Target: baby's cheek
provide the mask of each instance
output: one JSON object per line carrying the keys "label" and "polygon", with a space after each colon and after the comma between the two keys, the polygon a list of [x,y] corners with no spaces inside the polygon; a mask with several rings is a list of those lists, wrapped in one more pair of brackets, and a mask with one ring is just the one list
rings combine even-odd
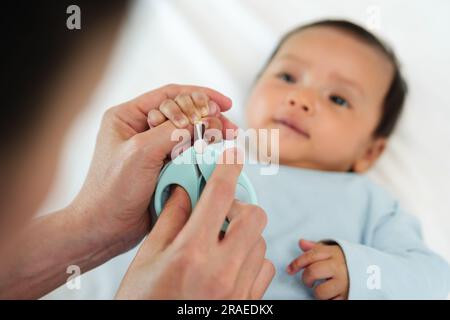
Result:
{"label": "baby's cheek", "polygon": [[257,128],[265,128],[269,125],[278,104],[276,102],[274,93],[270,86],[264,84],[264,82],[259,82],[253,89],[251,93],[247,102],[246,111],[247,122],[248,122],[250,127]]}
{"label": "baby's cheek", "polygon": [[251,100],[247,106],[246,113],[247,122],[250,128],[264,128],[269,124],[271,117],[270,112],[264,102],[265,101]]}
{"label": "baby's cheek", "polygon": [[336,127],[332,126],[328,126],[322,125],[314,138],[316,138],[315,148],[322,156],[327,157],[332,156],[333,161],[340,162],[347,162],[351,160],[354,156],[355,152],[357,149],[357,138],[354,133],[350,131],[346,128],[338,126]]}

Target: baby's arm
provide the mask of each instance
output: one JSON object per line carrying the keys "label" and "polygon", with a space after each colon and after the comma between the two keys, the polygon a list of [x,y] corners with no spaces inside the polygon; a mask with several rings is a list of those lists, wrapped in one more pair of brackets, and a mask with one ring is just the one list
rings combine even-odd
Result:
{"label": "baby's arm", "polygon": [[[370,240],[365,244],[355,243],[339,239],[333,239],[345,256],[345,263],[341,261],[338,270],[345,264],[348,271],[348,299],[446,299],[450,289],[450,269],[448,263],[426,247],[422,238],[418,221],[412,216],[405,213],[394,202],[392,211],[380,218],[365,232],[370,232]],[[324,279],[319,276],[315,280]],[[316,289],[324,285],[320,284]],[[340,279],[344,278],[341,273]]]}

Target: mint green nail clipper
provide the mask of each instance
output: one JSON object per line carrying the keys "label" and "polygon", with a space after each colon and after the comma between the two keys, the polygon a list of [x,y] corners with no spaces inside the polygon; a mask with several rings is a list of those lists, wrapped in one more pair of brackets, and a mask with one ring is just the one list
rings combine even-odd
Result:
{"label": "mint green nail clipper", "polygon": [[[226,141],[207,145],[204,139],[204,133],[205,125],[200,121],[194,124],[194,145],[189,148],[173,160],[165,165],[162,170],[159,177],[154,197],[154,207],[156,215],[159,216],[170,194],[170,186],[175,185],[181,186],[189,195],[192,210],[194,209],[208,180],[211,176],[216,166],[219,157],[226,148]],[[255,190],[246,174],[242,171],[239,177],[237,183],[246,193],[245,199],[238,199],[252,204],[257,204],[257,198]],[[221,229],[225,231],[228,224],[226,221]]]}

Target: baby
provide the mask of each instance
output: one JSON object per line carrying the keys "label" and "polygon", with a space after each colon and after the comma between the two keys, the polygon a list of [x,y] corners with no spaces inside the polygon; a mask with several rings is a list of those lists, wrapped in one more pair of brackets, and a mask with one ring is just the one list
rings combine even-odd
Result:
{"label": "baby", "polygon": [[[265,235],[268,245],[267,254],[279,271],[266,294],[266,298],[364,299],[383,298],[446,298],[450,285],[450,270],[447,263],[427,248],[423,242],[417,221],[401,209],[396,201],[362,175],[373,165],[382,153],[400,115],[407,90],[394,54],[376,37],[364,29],[350,22],[337,20],[325,20],[296,28],[283,37],[258,78],[249,96],[246,111],[249,127],[257,129],[279,129],[279,149],[280,171],[276,176],[263,176],[248,172],[257,189],[261,206],[268,212],[269,221]],[[204,117],[211,128],[221,128],[217,105],[202,93],[194,92],[166,102],[149,114],[149,127],[156,126],[169,119],[180,129]],[[301,272],[301,282],[291,275]],[[269,201],[275,197],[282,201]]]}

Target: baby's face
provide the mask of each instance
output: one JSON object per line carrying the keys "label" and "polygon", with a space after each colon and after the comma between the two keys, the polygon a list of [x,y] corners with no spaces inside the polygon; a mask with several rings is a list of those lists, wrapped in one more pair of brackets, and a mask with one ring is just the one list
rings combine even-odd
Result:
{"label": "baby's face", "polygon": [[366,171],[384,147],[384,139],[374,139],[373,133],[381,117],[383,101],[393,76],[393,66],[382,53],[354,37],[343,32],[329,27],[313,27],[293,35],[285,42],[259,78],[250,95],[246,108],[248,125],[252,128],[280,129],[280,163],[288,165],[322,170],[345,171],[352,169],[356,171]]}

